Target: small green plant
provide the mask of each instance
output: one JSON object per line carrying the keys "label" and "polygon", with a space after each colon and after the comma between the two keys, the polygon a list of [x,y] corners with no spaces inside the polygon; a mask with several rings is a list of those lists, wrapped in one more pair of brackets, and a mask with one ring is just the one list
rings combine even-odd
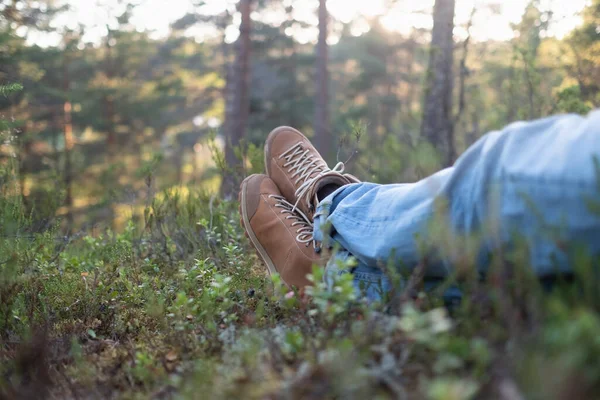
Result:
{"label": "small green plant", "polygon": [[[600,355],[596,264],[598,260],[573,245],[565,244],[573,256],[575,279],[546,293],[528,274],[527,251],[517,246],[504,254],[512,268],[497,257],[489,280],[481,280],[474,269],[478,237],[463,238],[453,234],[444,215],[447,205],[441,201],[429,235],[419,241],[424,253],[435,245],[443,257],[457,260],[461,268],[447,283],[461,285],[464,302],[450,313],[443,305],[442,291],[422,292],[418,267],[388,274],[400,292],[390,296],[393,305],[366,302],[356,289],[352,271],[358,264],[352,257],[331,262],[327,269],[315,266],[310,277],[313,285],[302,292],[288,287],[276,273],[269,278],[239,226],[238,205],[204,192],[165,191],[145,200],[143,220],[131,219],[118,232],[108,229],[66,237],[53,225],[37,231],[19,196],[11,196],[19,175],[9,162],[0,166],[4,196],[0,196],[0,232],[7,240],[0,240],[0,339],[7,350],[0,355],[0,396],[11,397],[34,372],[40,375],[39,364],[53,367],[49,386],[59,397],[108,396],[137,398],[166,394],[186,398],[409,398],[450,399],[493,398],[501,384],[524,398],[565,398],[575,386],[577,398],[595,398],[599,390],[600,372],[595,361]],[[596,197],[584,200],[591,212],[599,211]],[[35,333],[46,330],[48,339],[42,345],[35,341]],[[398,269],[395,260],[390,260],[387,273]],[[140,179],[153,174],[152,161]],[[32,359],[30,354],[39,354],[44,360]]]}
{"label": "small green plant", "polygon": [[[331,323],[342,315],[346,315],[351,304],[357,300],[357,294],[354,285],[352,274],[344,274],[332,276],[328,283],[325,279],[325,270],[321,267],[313,267],[313,273],[309,276],[312,286],[307,288],[306,293],[309,296],[314,307],[308,311],[309,315],[320,315]],[[346,262],[348,264],[339,267],[343,270],[350,268],[355,265],[355,261],[351,259]]]}

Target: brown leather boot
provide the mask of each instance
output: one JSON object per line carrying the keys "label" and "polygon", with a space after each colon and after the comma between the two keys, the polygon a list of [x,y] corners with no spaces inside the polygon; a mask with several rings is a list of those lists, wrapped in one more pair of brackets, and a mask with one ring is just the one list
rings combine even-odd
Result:
{"label": "brown leather boot", "polygon": [[339,163],[331,170],[320,154],[303,134],[291,127],[279,127],[270,133],[265,143],[265,165],[268,175],[277,185],[286,199],[305,214],[312,221],[316,205],[318,205],[317,192],[326,185],[341,186],[360,182],[356,177],[344,173],[344,163]]}
{"label": "brown leather boot", "polygon": [[286,284],[300,288],[311,284],[306,275],[312,272],[312,266],[320,261],[319,250],[316,243],[313,239],[313,225],[299,210],[293,210],[293,205],[286,201],[274,181],[265,175],[252,175],[243,181],[240,192],[240,211],[242,223],[248,237],[271,274],[278,273]]}

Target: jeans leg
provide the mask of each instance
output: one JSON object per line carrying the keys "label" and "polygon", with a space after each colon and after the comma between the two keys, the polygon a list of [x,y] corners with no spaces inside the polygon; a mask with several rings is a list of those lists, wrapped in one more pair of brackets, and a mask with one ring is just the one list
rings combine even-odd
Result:
{"label": "jeans leg", "polygon": [[[393,283],[381,268],[370,267],[360,263],[356,267],[348,268],[348,259],[353,256],[346,250],[342,249],[335,253],[328,262],[325,271],[325,280],[330,290],[334,287],[334,277],[346,274],[352,274],[354,288],[359,298],[365,299],[369,303],[377,302],[382,303],[394,288],[397,290],[396,294],[401,293],[406,283],[403,277],[397,276],[398,280]],[[446,305],[451,306],[458,304],[461,300],[462,294],[458,287],[452,286],[445,291],[442,296]],[[436,290],[444,280],[426,278],[423,287],[426,292]]]}
{"label": "jeans leg", "polygon": [[335,253],[328,262],[325,271],[325,280],[331,290],[333,286],[335,277],[350,273],[353,275],[353,282],[355,290],[360,298],[364,298],[369,302],[381,302],[386,294],[392,290],[392,284],[382,269],[370,267],[360,264],[354,267],[348,268],[348,260],[353,256],[346,250],[342,249]]}
{"label": "jeans leg", "polygon": [[[427,240],[429,227],[434,218],[436,199],[446,199],[448,224],[459,235],[483,234],[482,252],[493,251],[496,247],[510,245],[515,232],[529,245],[531,253],[531,265],[538,276],[546,276],[557,271],[571,272],[567,256],[562,249],[562,242],[576,242],[584,244],[595,253],[600,251],[600,219],[589,209],[590,199],[599,198],[596,171],[592,158],[600,154],[600,111],[585,117],[571,115],[554,117],[527,123],[516,123],[500,131],[490,133],[482,138],[461,156],[454,166],[419,182],[411,184],[382,185],[363,183],[343,187],[320,203],[315,220],[315,236],[323,238],[322,228],[326,228],[332,239],[356,258],[360,264],[372,268],[379,268],[393,258],[395,265],[412,269],[424,254],[420,251],[418,238]],[[427,270],[427,276],[443,278],[451,272],[453,260],[447,260]],[[484,273],[488,265],[483,261],[480,267]]]}

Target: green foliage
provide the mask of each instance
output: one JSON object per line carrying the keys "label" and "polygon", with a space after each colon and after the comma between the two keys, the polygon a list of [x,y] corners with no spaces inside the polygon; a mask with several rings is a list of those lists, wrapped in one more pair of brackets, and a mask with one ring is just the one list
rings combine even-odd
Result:
{"label": "green foliage", "polygon": [[[477,238],[456,238],[443,218],[437,218],[426,244],[442,242],[442,256],[462,261],[461,270],[441,287],[460,283],[466,299],[449,314],[442,305],[441,291],[421,293],[419,284],[389,305],[367,304],[356,295],[350,273],[325,282],[323,268],[313,268],[313,287],[302,293],[286,286],[278,275],[268,278],[239,226],[237,205],[216,196],[222,174],[236,174],[236,179],[264,171],[262,147],[267,132],[278,125],[291,125],[312,132],[314,48],[288,33],[311,26],[297,19],[290,2],[258,2],[253,34],[251,107],[247,137],[234,152],[244,162],[239,171],[226,163],[219,126],[224,120],[227,73],[235,45],[225,40],[234,20],[234,6],[216,15],[208,15],[199,1],[194,12],[177,22],[164,39],[132,28],[132,6],[128,4],[96,46],[84,43],[85,29],[54,29],[52,2],[18,0],[0,22],[1,80],[0,94],[0,397],[108,398],[410,398],[451,399],[521,397],[542,398],[597,398],[600,371],[596,361],[600,355],[596,259],[572,245],[577,282],[545,294],[527,273],[526,248],[505,253],[515,265],[512,277],[497,274],[506,265],[496,256],[489,282],[479,282],[473,271],[474,249]],[[419,138],[422,87],[427,64],[428,33],[418,28],[407,34],[387,32],[375,17],[368,32],[356,37],[348,25],[341,28],[339,42],[331,46],[332,140],[338,142],[336,161],[346,161],[349,170],[362,178],[383,183],[415,180],[436,171],[440,165],[432,145]],[[457,148],[464,149],[487,131],[517,119],[541,116],[556,111],[585,113],[599,104],[598,1],[593,1],[585,11],[583,25],[563,41],[546,36],[551,19],[532,1],[515,29],[518,34],[511,42],[472,42],[466,65],[466,108],[456,127]],[[13,32],[49,30],[62,38],[60,46],[37,47]],[[187,33],[212,27],[217,36],[197,43]],[[262,15],[285,15],[285,21],[263,20]],[[590,210],[600,210],[597,199],[585,199]],[[352,259],[338,268],[352,269]]]}
{"label": "green foliage", "polygon": [[582,100],[593,103],[596,106],[600,105],[598,96],[600,72],[600,65],[599,61],[600,51],[600,35],[598,32],[598,28],[600,20],[600,2],[593,0],[586,8],[583,13],[583,24],[574,30],[566,41],[572,53],[573,60],[569,66],[572,75],[576,78],[581,91]]}
{"label": "green foliage", "polygon": [[565,89],[561,91],[557,94],[557,107],[561,112],[574,113],[585,115],[591,111],[592,107],[586,102],[582,99],[581,91],[579,86],[574,86]]}
{"label": "green foliage", "polygon": [[17,83],[10,83],[12,84],[4,85],[0,85],[0,95],[5,96],[5,97],[11,94],[21,91],[23,88],[22,84]]}
{"label": "green foliage", "polygon": [[[558,298],[549,300],[549,308],[552,313],[548,323],[543,326],[538,338],[528,341],[527,350],[518,358],[519,368],[519,381],[523,383],[529,398],[561,398],[572,395],[579,398],[593,398],[599,389],[600,371],[595,361],[600,349],[600,344],[596,333],[600,325],[600,320],[597,313],[584,307],[568,307]],[[542,376],[546,384],[542,384],[540,380]]]}
{"label": "green foliage", "polygon": [[[596,298],[558,291],[546,294],[533,290],[531,295],[541,296],[534,330],[523,320],[520,332],[494,311],[513,301],[516,292],[494,286],[479,288],[500,302],[491,304],[485,321],[481,321],[481,306],[465,305],[450,315],[433,293],[402,300],[396,312],[384,309],[385,305],[367,304],[358,299],[349,273],[324,282],[324,269],[315,267],[311,278],[315,284],[302,295],[287,287],[277,275],[268,280],[240,229],[235,204],[224,202],[201,193],[182,194],[166,192],[149,201],[143,227],[131,221],[120,234],[111,231],[65,239],[57,236],[55,230],[24,235],[31,223],[19,202],[8,209],[9,215],[21,215],[15,237],[0,246],[0,296],[0,330],[3,340],[13,351],[3,355],[1,393],[23,390],[19,383],[35,364],[19,364],[21,355],[40,344],[45,363],[65,371],[44,385],[59,397],[75,393],[116,393],[120,396],[144,396],[167,390],[184,398],[195,398],[199,392],[210,398],[291,396],[304,398],[365,397],[393,398],[406,395],[434,399],[462,399],[492,396],[498,385],[513,385],[532,398],[554,398],[576,382],[581,398],[593,398],[600,376],[596,363],[600,350],[596,335],[600,326]],[[586,258],[576,261],[582,282],[597,282],[591,278]],[[32,338],[43,328],[47,333],[45,341],[36,345]],[[540,370],[554,382],[551,386],[540,380]],[[497,384],[495,375],[499,369],[508,378]],[[465,286],[467,300],[478,288]],[[54,356],[62,342],[67,337],[61,357]],[[350,269],[356,264],[351,259],[339,269]]]}

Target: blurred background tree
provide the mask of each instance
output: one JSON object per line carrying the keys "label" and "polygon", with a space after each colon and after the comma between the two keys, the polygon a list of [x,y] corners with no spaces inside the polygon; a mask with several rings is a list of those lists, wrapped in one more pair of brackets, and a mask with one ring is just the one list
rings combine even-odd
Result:
{"label": "blurred background tree", "polygon": [[483,134],[519,119],[531,119],[559,112],[585,113],[600,105],[600,0],[551,3],[527,0],[506,4],[489,0],[375,1],[371,4],[333,0],[196,0],[156,1],[100,0],[88,3],[71,0],[0,0],[0,85],[23,84],[23,91],[0,97],[3,138],[0,161],[17,163],[19,195],[41,228],[59,223],[64,230],[119,228],[131,216],[142,221],[146,202],[157,192],[199,190],[234,198],[242,176],[262,169],[261,147],[268,132],[279,125],[292,125],[312,136],[329,161],[348,161],[348,168],[363,179],[385,183],[417,180],[450,163]]}
{"label": "blurred background tree", "polygon": [[433,24],[431,39],[429,64],[425,81],[425,93],[421,131],[422,137],[438,149],[441,156],[446,158],[444,164],[451,165],[455,157],[454,132],[452,117],[453,109],[453,91],[454,42],[453,38],[455,11],[455,0],[436,0],[433,13]]}

